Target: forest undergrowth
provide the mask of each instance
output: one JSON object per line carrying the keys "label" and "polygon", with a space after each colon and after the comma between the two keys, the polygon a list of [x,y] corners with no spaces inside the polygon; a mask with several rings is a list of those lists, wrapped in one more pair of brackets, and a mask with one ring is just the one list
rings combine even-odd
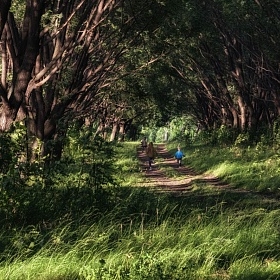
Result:
{"label": "forest undergrowth", "polygon": [[[27,189],[2,193],[1,201],[6,212],[5,219],[2,212],[0,243],[0,279],[14,280],[25,279],[57,280],[64,279],[185,279],[238,279],[251,280],[280,279],[280,240],[279,201],[276,188],[271,188],[270,183],[266,187],[260,188],[260,184],[254,189],[245,182],[250,182],[248,173],[237,174],[240,169],[236,168],[235,177],[229,173],[237,163],[228,155],[222,172],[222,160],[224,156],[221,150],[181,145],[185,152],[184,165],[189,164],[199,172],[212,172],[233,184],[235,179],[244,175],[243,186],[236,184],[236,188],[248,190],[243,192],[214,189],[198,182],[185,196],[175,196],[164,193],[159,194],[144,186],[134,187],[145,180],[135,151],[139,144],[131,141],[116,145],[114,149],[115,155],[113,161],[114,172],[111,181],[100,188],[82,186],[66,181],[68,186],[47,188],[37,186]],[[172,143],[167,148],[173,153],[178,143]],[[251,170],[261,168],[251,160]],[[3,197],[9,199],[5,206]],[[243,169],[248,168],[243,163]]]}

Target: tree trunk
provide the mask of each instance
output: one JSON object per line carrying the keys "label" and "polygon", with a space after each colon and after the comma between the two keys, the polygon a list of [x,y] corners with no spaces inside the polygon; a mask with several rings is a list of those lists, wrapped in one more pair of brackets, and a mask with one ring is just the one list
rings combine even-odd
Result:
{"label": "tree trunk", "polygon": [[232,124],[233,128],[239,128],[239,118],[238,113],[236,109],[232,107],[230,107],[230,111],[231,111],[233,117],[233,121]]}
{"label": "tree trunk", "polygon": [[124,141],[125,131],[125,123],[124,121],[120,121],[119,126],[119,133],[118,140],[119,142],[123,142]]}
{"label": "tree trunk", "polygon": [[245,131],[246,129],[246,106],[242,98],[242,97],[239,96],[238,99],[238,103],[240,111],[240,127],[241,131]]}
{"label": "tree trunk", "polygon": [[116,119],[113,123],[112,131],[111,132],[110,141],[114,141],[115,140],[118,128],[118,122]]}
{"label": "tree trunk", "polygon": [[0,3],[0,39],[8,16],[8,14],[11,4],[12,1],[10,0],[1,0]]}
{"label": "tree trunk", "polygon": [[13,117],[14,115],[12,110],[8,104],[4,102],[3,103],[0,109],[0,130],[1,132],[8,131],[10,128],[13,122]]}

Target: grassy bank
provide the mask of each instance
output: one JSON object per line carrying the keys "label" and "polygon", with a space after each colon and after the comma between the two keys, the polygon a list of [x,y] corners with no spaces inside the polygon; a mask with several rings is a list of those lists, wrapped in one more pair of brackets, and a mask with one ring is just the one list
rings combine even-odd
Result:
{"label": "grassy bank", "polygon": [[236,187],[252,191],[267,193],[272,193],[278,196],[280,193],[280,154],[278,150],[271,147],[259,145],[245,148],[242,148],[234,146],[222,146],[200,145],[188,145],[188,146],[178,143],[170,143],[168,146],[171,152],[175,152],[176,145],[180,144],[185,153],[184,163],[187,165],[192,166],[196,171],[204,173],[204,172],[213,174]]}
{"label": "grassy bank", "polygon": [[[198,188],[183,197],[171,197],[165,194],[156,194],[145,188],[136,188],[135,184],[142,179],[135,153],[136,143],[125,143],[116,149],[118,156],[116,162],[118,172],[113,175],[119,184],[102,193],[102,198],[107,204],[106,208],[99,208],[91,204],[93,200],[87,199],[88,192],[81,193],[77,203],[83,203],[83,210],[76,215],[67,215],[62,211],[63,215],[55,220],[41,221],[36,224],[9,228],[7,221],[3,221],[0,239],[1,251],[0,279],[18,280],[23,279],[37,280],[86,279],[152,279],[188,279],[192,280],[215,279],[257,280],[280,279],[280,238],[279,201],[273,197],[251,192],[220,192],[209,189],[205,192],[206,186]],[[217,167],[221,165],[216,155],[214,162],[210,160],[214,151],[209,149],[209,155],[199,147],[184,147],[186,156],[184,163],[189,163],[201,171],[210,171],[222,176]],[[245,180],[249,180],[249,175],[244,172]],[[55,196],[61,193],[51,189]],[[44,203],[44,196],[38,203]],[[75,195],[71,202],[75,204]],[[176,143],[169,147],[172,150]],[[228,174],[223,178],[231,178]]]}

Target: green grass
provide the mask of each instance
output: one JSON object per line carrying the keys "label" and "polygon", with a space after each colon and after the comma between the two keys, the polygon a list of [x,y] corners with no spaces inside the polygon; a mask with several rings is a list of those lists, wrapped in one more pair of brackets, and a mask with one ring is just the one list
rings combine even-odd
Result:
{"label": "green grass", "polygon": [[[74,232],[67,230],[61,231],[59,236],[49,242],[38,254],[24,260],[16,259],[10,264],[2,265],[0,272],[1,279],[230,279],[276,279],[280,276],[279,271],[280,263],[277,255],[279,251],[279,222],[275,223],[279,216],[279,210],[268,212],[263,209],[253,213],[246,213],[246,210],[231,214],[228,211],[217,213],[212,209],[186,215],[183,208],[177,209],[173,208],[173,213],[159,213],[160,217],[158,223],[144,220],[145,218],[122,224],[109,215],[104,216],[100,223],[85,227],[75,229]],[[75,241],[68,243],[69,235],[78,235]]]}
{"label": "green grass", "polygon": [[117,156],[115,164],[119,172],[115,174],[115,178],[121,182],[121,185],[126,186],[136,185],[138,182],[143,180],[143,177],[140,171],[139,162],[136,152],[137,147],[139,147],[139,143],[131,142],[127,142],[124,144],[122,143],[118,144],[116,148]]}
{"label": "green grass", "polygon": [[[184,196],[176,197],[154,193],[147,188],[134,186],[142,177],[135,154],[137,143],[123,143],[117,147],[118,156],[116,162],[118,172],[114,175],[120,185],[111,188],[105,193],[101,193],[105,206],[91,205],[96,200],[87,199],[88,192],[80,192],[78,197],[72,196],[72,201],[65,201],[64,207],[72,209],[67,203],[80,203],[83,207],[74,206],[79,212],[74,215],[61,210],[62,215],[54,220],[44,220],[36,223],[19,227],[9,225],[9,221],[1,221],[0,250],[0,279],[15,280],[66,280],[110,279],[136,280],[149,279],[153,280],[172,279],[208,280],[213,279],[255,280],[280,279],[280,220],[279,199],[254,192],[222,191],[213,190],[206,185],[195,189]],[[215,157],[213,149],[201,150],[197,147],[192,150],[189,146],[185,151],[184,165],[189,162],[195,166],[202,162],[206,162],[200,170],[206,172],[214,171],[226,177],[238,170],[242,174],[246,175],[245,180],[249,181],[249,175],[232,162],[230,156],[227,157],[229,164],[222,164],[223,153],[216,150]],[[52,191],[54,196],[60,196],[61,192]],[[42,197],[38,204],[44,203],[44,197]]]}
{"label": "green grass", "polygon": [[[262,150],[257,146],[244,149],[236,147],[229,147],[219,146],[217,147],[201,145],[194,145],[192,146],[182,146],[186,156],[183,161],[186,164],[192,167],[199,172],[204,173],[210,173],[237,187],[238,187],[253,191],[268,192],[279,193],[280,189],[280,178],[279,174],[280,168],[280,155],[271,147],[262,147]],[[174,152],[177,145],[176,143],[169,143],[169,149]]]}

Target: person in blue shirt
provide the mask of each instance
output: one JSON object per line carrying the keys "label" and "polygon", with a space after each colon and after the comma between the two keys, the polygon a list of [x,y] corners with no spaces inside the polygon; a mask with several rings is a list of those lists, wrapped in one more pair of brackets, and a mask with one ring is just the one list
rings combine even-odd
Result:
{"label": "person in blue shirt", "polygon": [[181,167],[182,163],[182,159],[184,155],[184,153],[182,152],[180,147],[178,147],[176,152],[174,156],[177,161],[179,167]]}

